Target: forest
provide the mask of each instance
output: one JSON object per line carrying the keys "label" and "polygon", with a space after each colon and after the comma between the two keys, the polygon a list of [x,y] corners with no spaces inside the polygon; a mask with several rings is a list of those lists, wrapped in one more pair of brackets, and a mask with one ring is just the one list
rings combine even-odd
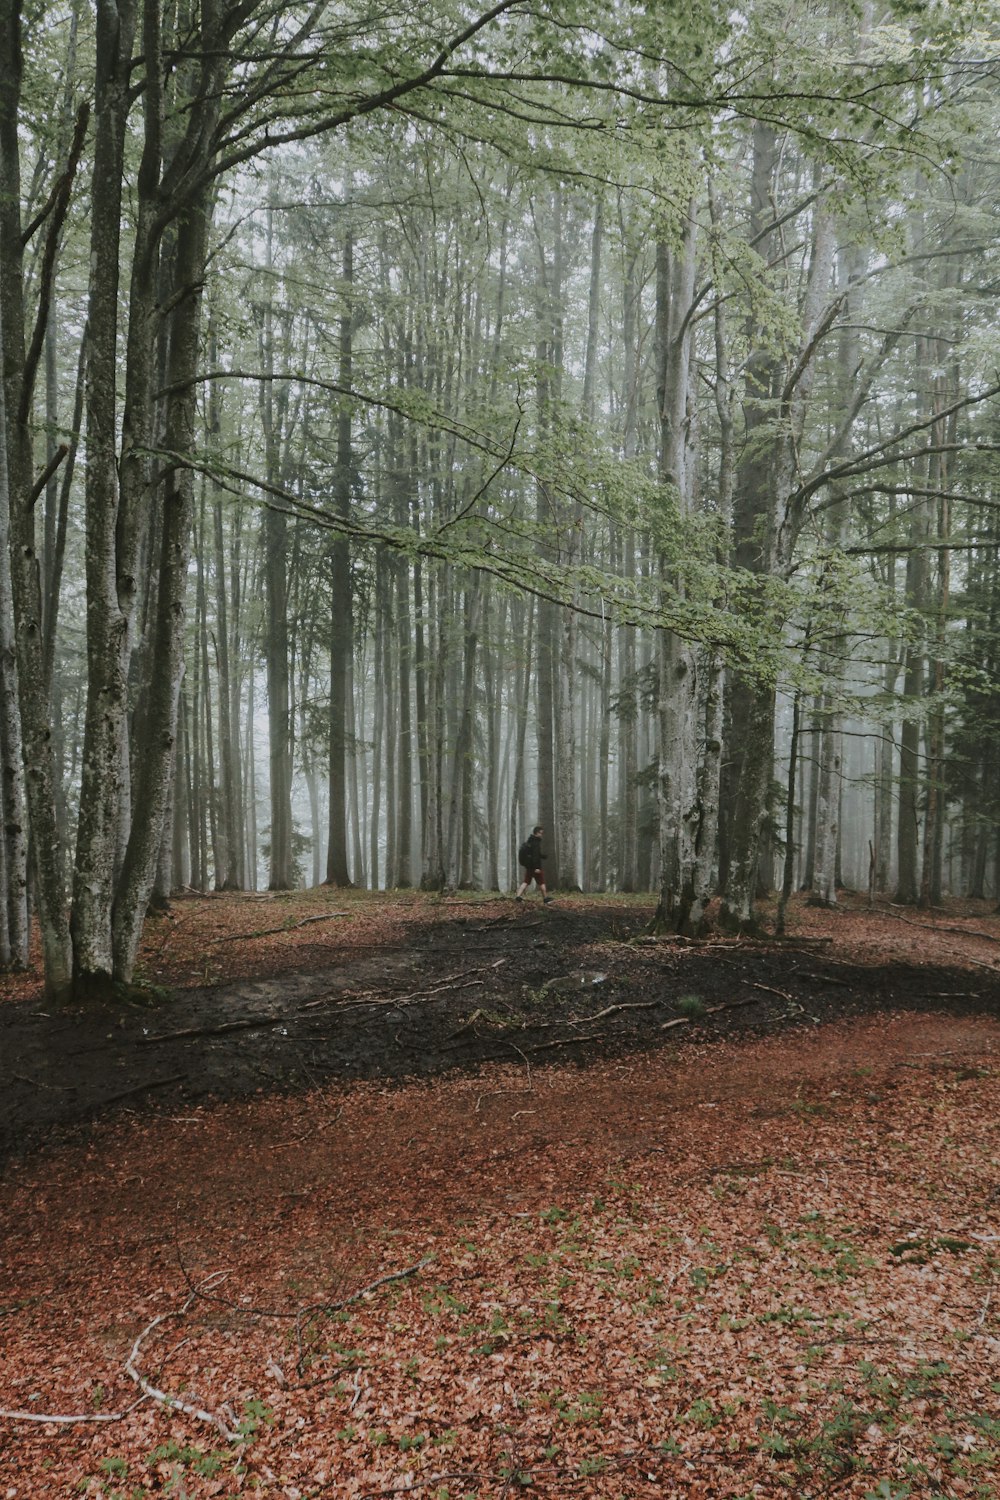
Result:
{"label": "forest", "polygon": [[131,979],[145,911],[177,890],[313,887],[513,889],[518,843],[535,823],[545,827],[550,890],[657,891],[662,928],[697,934],[716,895],[723,926],[752,931],[759,896],[803,890],[827,904],[846,886],[918,906],[999,891],[997,701],[996,18],[989,6],[766,3],[745,8],[530,3],[319,6],[26,5],[8,0],[0,33],[0,324],[3,342],[0,602],[4,835],[0,961],[26,962],[30,910],[39,920],[49,995],[100,998]]}
{"label": "forest", "polygon": [[[553,0],[315,0],[0,0],[0,1488],[6,1500],[187,1498],[665,1500],[995,1500],[1000,1460],[1000,1153],[1000,363],[1000,12],[994,0]],[[521,895],[522,840],[539,828],[545,885]]]}

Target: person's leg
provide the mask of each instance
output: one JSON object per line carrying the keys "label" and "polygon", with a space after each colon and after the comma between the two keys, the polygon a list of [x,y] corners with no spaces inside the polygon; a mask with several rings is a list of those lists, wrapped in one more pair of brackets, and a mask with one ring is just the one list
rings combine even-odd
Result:
{"label": "person's leg", "polygon": [[525,879],[524,879],[518,888],[515,899],[519,901],[522,900],[530,882],[530,877]]}

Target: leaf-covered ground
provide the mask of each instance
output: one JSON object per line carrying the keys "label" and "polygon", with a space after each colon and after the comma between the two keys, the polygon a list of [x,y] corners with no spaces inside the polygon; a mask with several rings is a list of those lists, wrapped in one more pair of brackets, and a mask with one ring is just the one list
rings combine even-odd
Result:
{"label": "leaf-covered ground", "polygon": [[[636,914],[609,904],[599,942],[581,942],[591,914],[511,912],[497,902],[471,908],[358,904],[353,957],[309,958],[321,1013],[348,1019],[374,1007],[415,1028],[438,1010],[433,964],[452,992],[449,1025],[507,1041],[506,1061],[463,1062],[402,1084],[382,1075],[226,1100],[140,1093],[82,1131],[65,1123],[12,1152],[0,1190],[0,1496],[382,1496],[488,1497],[997,1496],[1000,1461],[1000,1035],[993,964],[1000,924],[984,912],[940,916],[931,935],[886,916],[796,913],[799,950],[643,944]],[[233,982],[257,973],[308,1003],[281,956],[313,906],[209,902],[180,906],[169,932],[252,910],[245,932],[279,926],[279,933],[228,944]],[[489,1006],[475,983],[499,954],[488,942],[509,930],[547,979],[508,978]],[[647,1030],[595,1038],[572,1067],[538,1042],[627,1021]],[[332,988],[330,966],[365,962],[370,984]],[[203,1049],[238,1037],[259,1060],[258,1030],[185,1038]],[[145,1014],[144,1025],[175,1030],[181,997]],[[159,948],[164,979],[188,963],[166,939]],[[682,1015],[686,994],[725,1011]],[[25,991],[4,1012],[40,1004]],[[910,974],[914,1006],[899,992]]]}

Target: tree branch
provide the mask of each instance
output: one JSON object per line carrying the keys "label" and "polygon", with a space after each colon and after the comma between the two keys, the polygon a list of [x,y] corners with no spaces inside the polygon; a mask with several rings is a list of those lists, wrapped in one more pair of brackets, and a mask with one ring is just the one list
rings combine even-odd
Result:
{"label": "tree branch", "polygon": [[52,214],[44,249],[39,280],[36,322],[24,363],[18,421],[23,427],[28,422],[37,370],[49,317],[55,262],[60,235],[69,207],[72,186],[85,141],[90,111],[89,103],[84,101],[79,110],[66,168],[53,191],[50,207],[43,211],[43,217]]}

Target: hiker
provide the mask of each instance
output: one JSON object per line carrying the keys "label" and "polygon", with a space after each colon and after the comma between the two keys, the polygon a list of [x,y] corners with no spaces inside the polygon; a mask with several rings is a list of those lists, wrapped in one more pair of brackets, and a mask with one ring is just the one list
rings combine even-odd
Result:
{"label": "hiker", "polygon": [[516,894],[516,900],[520,902],[533,879],[540,890],[545,904],[549,904],[554,899],[546,892],[542,862],[546,858],[541,847],[543,827],[536,825],[531,835],[521,846],[518,852],[518,859],[523,872],[523,879]]}

